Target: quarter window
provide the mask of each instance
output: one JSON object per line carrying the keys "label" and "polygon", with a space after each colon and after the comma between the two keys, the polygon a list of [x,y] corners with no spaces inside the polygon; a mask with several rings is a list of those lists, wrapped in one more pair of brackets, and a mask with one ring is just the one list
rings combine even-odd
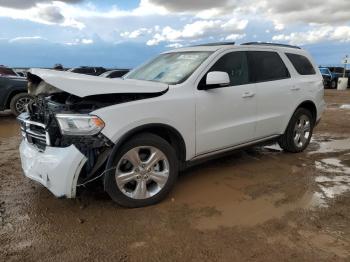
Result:
{"label": "quarter window", "polygon": [[248,51],[248,56],[250,76],[250,81],[254,83],[268,81],[285,79],[290,77],[288,70],[285,65],[278,53],[269,51]]}
{"label": "quarter window", "polygon": [[286,53],[286,55],[293,65],[297,72],[301,75],[312,75],[316,74],[316,72],[314,68],[308,58],[304,56],[296,54],[288,53]]}

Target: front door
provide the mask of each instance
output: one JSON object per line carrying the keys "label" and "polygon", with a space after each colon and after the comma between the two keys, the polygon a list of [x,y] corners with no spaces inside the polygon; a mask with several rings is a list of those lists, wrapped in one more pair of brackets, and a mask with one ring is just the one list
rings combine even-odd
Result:
{"label": "front door", "polygon": [[[257,105],[256,98],[256,88],[255,84],[249,84],[249,79],[248,64],[246,52],[242,51],[237,51],[225,54],[214,64],[208,72],[215,71],[220,71],[227,72],[230,77],[230,86],[221,88],[206,90],[196,90],[196,153],[199,155],[231,147],[251,141],[254,137],[256,121],[256,109]],[[205,84],[206,73],[200,83],[200,85]]]}

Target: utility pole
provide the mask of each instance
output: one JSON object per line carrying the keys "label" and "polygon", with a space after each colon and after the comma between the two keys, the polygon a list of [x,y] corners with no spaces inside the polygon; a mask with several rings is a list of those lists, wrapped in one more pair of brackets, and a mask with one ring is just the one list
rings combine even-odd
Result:
{"label": "utility pole", "polygon": [[346,55],[343,61],[344,67],[343,76],[345,79],[346,73],[347,64],[349,64],[350,62],[349,56],[347,55]]}

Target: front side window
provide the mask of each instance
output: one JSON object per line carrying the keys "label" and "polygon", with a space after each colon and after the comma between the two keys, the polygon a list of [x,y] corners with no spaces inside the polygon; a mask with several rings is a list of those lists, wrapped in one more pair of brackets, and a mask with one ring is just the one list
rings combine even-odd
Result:
{"label": "front side window", "polygon": [[143,66],[130,72],[124,79],[133,79],[151,81],[160,82],[175,85],[184,82],[213,52],[199,51],[194,51],[192,52],[178,52],[162,54],[150,62]]}
{"label": "front side window", "polygon": [[286,55],[293,65],[297,72],[301,75],[312,75],[316,74],[316,72],[314,68],[308,58],[304,56],[296,54],[288,53],[286,53]]}
{"label": "front side window", "polygon": [[234,52],[226,54],[217,61],[212,67],[209,71],[209,72],[216,71],[227,72],[230,78],[230,85],[233,86],[247,84],[249,81],[248,64],[247,59],[246,52],[240,51],[236,51],[238,52]]}
{"label": "front side window", "polygon": [[268,81],[279,80],[283,79],[290,78],[290,75],[288,70],[281,58],[277,52],[269,51],[247,51],[250,73],[250,81],[254,83]]}

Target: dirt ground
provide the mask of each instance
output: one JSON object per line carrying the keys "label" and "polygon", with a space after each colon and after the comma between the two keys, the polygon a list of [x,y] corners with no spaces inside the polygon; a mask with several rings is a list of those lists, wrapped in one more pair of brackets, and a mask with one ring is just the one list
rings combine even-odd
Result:
{"label": "dirt ground", "polygon": [[0,261],[176,261],[350,261],[350,91],[326,90],[327,109],[306,152],[299,154],[282,153],[277,146],[259,147],[234,153],[230,156],[194,167],[181,174],[176,187],[166,201],[151,207],[136,209],[124,209],[113,203],[105,193],[95,189],[85,189],[77,199],[57,199],[42,186],[22,176],[18,151],[19,138],[17,125],[14,118],[5,113],[0,115]]}

